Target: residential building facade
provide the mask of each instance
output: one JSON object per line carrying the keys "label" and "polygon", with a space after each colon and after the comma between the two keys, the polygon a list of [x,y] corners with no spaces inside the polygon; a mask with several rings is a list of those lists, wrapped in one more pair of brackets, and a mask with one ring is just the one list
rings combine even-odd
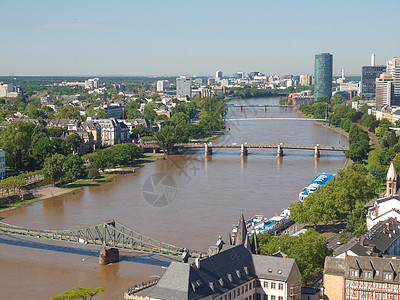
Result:
{"label": "residential building facade", "polygon": [[330,257],[325,258],[325,263],[323,279],[324,283],[324,299],[335,300],[340,300],[344,299],[348,300],[365,299],[400,299],[400,261],[393,258],[359,257],[348,256],[344,258]]}
{"label": "residential building facade", "polygon": [[376,106],[379,107],[386,106],[390,106],[392,103],[392,99],[394,99],[394,80],[392,74],[388,73],[382,73],[376,80]]}

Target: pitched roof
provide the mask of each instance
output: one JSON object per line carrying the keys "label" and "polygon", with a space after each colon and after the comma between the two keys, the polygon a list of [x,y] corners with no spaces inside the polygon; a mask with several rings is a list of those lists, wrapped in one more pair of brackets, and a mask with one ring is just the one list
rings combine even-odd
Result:
{"label": "pitched roof", "polygon": [[298,273],[300,279],[300,272],[294,259],[251,254],[243,245],[238,245],[227,249],[217,254],[204,259],[200,260],[198,265],[178,262],[172,262],[156,286],[149,292],[148,296],[152,298],[181,300],[179,299],[200,299],[211,296],[214,297],[222,294],[246,282],[255,278],[261,278],[273,280],[287,281],[293,270]]}

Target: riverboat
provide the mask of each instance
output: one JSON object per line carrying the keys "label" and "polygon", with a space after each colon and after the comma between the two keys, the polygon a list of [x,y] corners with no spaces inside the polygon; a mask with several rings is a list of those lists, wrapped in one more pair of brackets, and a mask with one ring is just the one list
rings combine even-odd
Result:
{"label": "riverboat", "polygon": [[331,174],[321,173],[323,174],[318,174],[299,194],[299,201],[304,201],[305,198],[314,192],[322,187],[328,182],[334,179],[335,179],[336,174]]}
{"label": "riverboat", "polygon": [[[257,234],[267,234],[274,235],[290,226],[293,222],[290,216],[290,210],[286,209],[278,216],[275,216],[271,218],[267,218],[262,215],[256,215],[250,219],[245,222],[247,231],[250,236],[255,232]],[[235,236],[237,232],[238,225],[233,225],[233,236]]]}

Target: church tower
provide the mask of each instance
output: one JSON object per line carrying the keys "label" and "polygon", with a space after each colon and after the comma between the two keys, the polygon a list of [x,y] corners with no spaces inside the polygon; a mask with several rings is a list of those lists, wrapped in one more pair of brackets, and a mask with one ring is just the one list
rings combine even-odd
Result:
{"label": "church tower", "polygon": [[386,177],[387,182],[386,197],[388,197],[397,194],[397,174],[393,164],[393,162],[391,162],[387,175],[387,179]]}

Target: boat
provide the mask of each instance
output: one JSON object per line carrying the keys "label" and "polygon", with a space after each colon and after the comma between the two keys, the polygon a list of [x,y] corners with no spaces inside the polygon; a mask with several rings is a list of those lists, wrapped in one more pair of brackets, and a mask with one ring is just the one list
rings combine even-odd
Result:
{"label": "boat", "polygon": [[305,198],[314,192],[322,187],[328,182],[334,179],[335,179],[336,174],[331,174],[321,173],[316,176],[299,194],[299,201],[304,201]]}
{"label": "boat", "polygon": [[[257,234],[269,234],[274,235],[279,232],[285,229],[293,223],[293,222],[290,216],[290,209],[286,209],[279,215],[275,216],[271,218],[267,218],[262,215],[256,215],[245,222],[248,235],[252,236],[254,232]],[[233,225],[232,237],[236,236],[238,225]]]}

